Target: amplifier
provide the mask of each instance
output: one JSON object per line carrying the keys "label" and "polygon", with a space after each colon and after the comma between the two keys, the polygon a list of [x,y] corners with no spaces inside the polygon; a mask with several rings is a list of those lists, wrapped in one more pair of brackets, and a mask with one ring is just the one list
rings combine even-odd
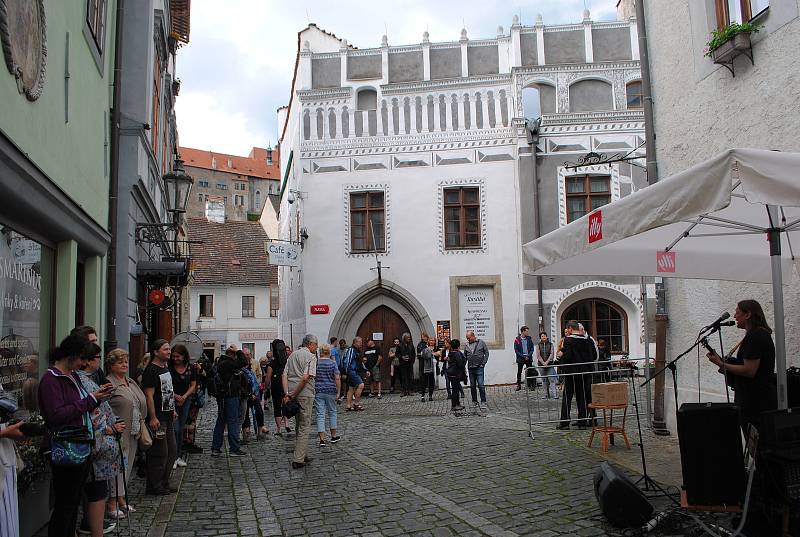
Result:
{"label": "amplifier", "polygon": [[684,485],[688,505],[701,506],[742,505],[746,483],[746,476],[738,409],[734,404],[722,403],[684,403],[680,408],[677,415],[677,424]]}

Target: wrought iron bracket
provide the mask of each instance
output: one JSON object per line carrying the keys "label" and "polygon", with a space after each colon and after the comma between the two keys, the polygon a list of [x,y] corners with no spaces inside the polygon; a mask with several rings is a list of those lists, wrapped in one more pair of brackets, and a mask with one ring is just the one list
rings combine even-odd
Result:
{"label": "wrought iron bracket", "polygon": [[647,168],[632,161],[644,158],[641,156],[631,156],[645,145],[644,141],[635,148],[625,154],[619,153],[608,154],[604,153],[590,152],[578,158],[576,162],[565,161],[563,165],[567,169],[575,170],[582,167],[607,164],[611,167],[611,164],[619,162],[627,162],[634,166],[644,169]]}

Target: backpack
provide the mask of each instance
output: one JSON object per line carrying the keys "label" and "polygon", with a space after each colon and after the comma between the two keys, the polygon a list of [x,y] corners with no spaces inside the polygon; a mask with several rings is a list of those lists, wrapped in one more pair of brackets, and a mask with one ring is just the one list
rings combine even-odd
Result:
{"label": "backpack", "polygon": [[226,397],[227,390],[221,377],[218,368],[216,364],[212,364],[210,367],[210,373],[208,382],[206,387],[209,395],[216,398]]}
{"label": "backpack", "polygon": [[356,352],[353,347],[349,347],[342,358],[339,367],[340,375],[346,378],[349,370],[353,361],[356,357]]}

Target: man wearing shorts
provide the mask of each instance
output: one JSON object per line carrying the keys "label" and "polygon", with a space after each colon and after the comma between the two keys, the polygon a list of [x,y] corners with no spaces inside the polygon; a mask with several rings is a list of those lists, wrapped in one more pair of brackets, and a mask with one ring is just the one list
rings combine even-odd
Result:
{"label": "man wearing shorts", "polygon": [[381,380],[380,369],[383,362],[383,358],[380,347],[377,346],[375,340],[369,338],[367,342],[367,348],[364,353],[370,385],[370,389],[369,398],[373,397],[382,398],[381,387]]}
{"label": "man wearing shorts", "polygon": [[345,355],[347,376],[347,386],[346,411],[359,411],[364,409],[360,402],[362,392],[364,388],[364,382],[361,376],[363,369],[363,364],[361,354],[363,343],[362,338],[357,336],[353,339],[353,344]]}

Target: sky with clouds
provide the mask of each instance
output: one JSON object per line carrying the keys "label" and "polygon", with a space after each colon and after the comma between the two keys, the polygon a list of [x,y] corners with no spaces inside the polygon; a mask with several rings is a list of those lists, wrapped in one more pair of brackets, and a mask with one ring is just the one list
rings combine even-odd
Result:
{"label": "sky with clouds", "polygon": [[191,7],[191,41],[178,52],[177,71],[182,83],[176,106],[180,141],[182,146],[246,156],[253,146],[275,146],[277,139],[277,108],[288,102],[297,48],[297,33],[311,22],[360,48],[378,47],[385,32],[391,45],[421,43],[423,31],[428,31],[432,42],[457,41],[464,26],[472,39],[495,37],[500,24],[507,32],[515,13],[525,25],[533,25],[537,13],[542,13],[545,24],[579,23],[585,5],[590,9],[594,20],[612,20],[616,18],[616,0],[531,0],[524,2],[508,2],[464,0],[336,0],[298,0],[291,2],[272,0],[193,0]]}

